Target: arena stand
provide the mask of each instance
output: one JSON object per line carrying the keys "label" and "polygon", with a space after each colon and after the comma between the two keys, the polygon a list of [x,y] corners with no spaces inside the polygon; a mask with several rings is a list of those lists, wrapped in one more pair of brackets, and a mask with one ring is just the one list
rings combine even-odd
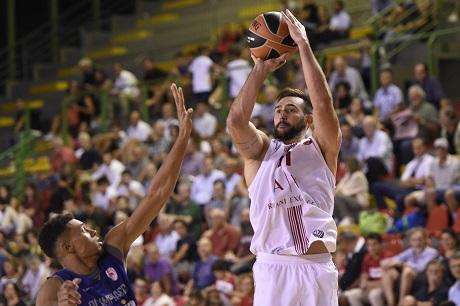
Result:
{"label": "arena stand", "polygon": [[[81,31],[80,46],[69,48],[62,39],[57,62],[31,63],[34,56],[20,62],[22,69],[6,86],[6,98],[0,102],[1,153],[0,158],[0,304],[31,305],[42,281],[59,267],[42,253],[37,243],[37,231],[51,214],[66,211],[87,222],[103,234],[130,214],[145,194],[148,184],[177,136],[177,120],[168,87],[173,80],[183,86],[187,103],[195,109],[193,140],[189,144],[178,184],[168,204],[151,227],[133,246],[128,257],[127,266],[139,305],[252,305],[253,283],[251,273],[254,256],[248,251],[252,230],[249,220],[249,200],[241,171],[242,163],[231,142],[224,125],[228,109],[252,66],[243,34],[252,18],[263,12],[289,7],[302,17],[330,84],[343,135],[334,212],[339,229],[338,244],[334,259],[339,272],[340,305],[417,305],[417,301],[440,305],[449,300],[460,303],[456,280],[460,278],[458,201],[460,194],[460,93],[454,76],[459,64],[460,37],[459,8],[455,1],[346,1],[345,9],[351,17],[351,26],[338,35],[329,27],[334,1],[235,1],[179,0],[175,1],[137,1],[131,14],[107,16]],[[273,127],[271,112],[277,91],[286,86],[306,89],[296,55],[269,79],[254,110],[253,123],[271,136]],[[212,83],[202,82],[210,74]]]}

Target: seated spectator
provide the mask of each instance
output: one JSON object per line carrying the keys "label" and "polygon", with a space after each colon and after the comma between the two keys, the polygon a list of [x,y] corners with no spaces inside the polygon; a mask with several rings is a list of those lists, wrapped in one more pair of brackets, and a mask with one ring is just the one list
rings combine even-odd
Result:
{"label": "seated spectator", "polygon": [[366,239],[367,254],[364,257],[361,270],[360,282],[358,288],[350,289],[343,293],[346,297],[351,306],[361,306],[365,303],[368,303],[372,306],[379,306],[384,305],[381,276],[382,278],[382,271],[383,273],[380,262],[388,256],[387,253],[384,249],[382,239],[379,234],[369,234]]}
{"label": "seated spectator", "polygon": [[104,212],[108,212],[113,210],[112,204],[116,196],[116,191],[110,187],[108,179],[104,175],[104,177],[99,178],[93,186],[90,194],[91,204],[96,208]]}
{"label": "seated spectator", "polygon": [[228,63],[226,69],[226,75],[229,80],[229,97],[232,99],[236,98],[240,90],[244,84],[250,73],[252,69],[251,65],[247,59],[248,55],[247,52],[247,48],[242,49],[233,45],[230,49],[230,55],[231,59]]}
{"label": "seated spectator", "polygon": [[368,191],[368,183],[365,174],[361,171],[361,167],[359,161],[352,157],[346,159],[346,175],[341,179],[337,185],[334,201],[334,213],[336,220],[340,221],[344,218],[352,219],[355,224],[357,225],[360,211],[365,209],[369,206]]}
{"label": "seated spectator", "polygon": [[360,161],[365,162],[368,158],[373,157],[381,159],[384,163],[388,170],[392,170],[392,151],[393,149],[391,141],[388,135],[383,131],[377,129],[377,121],[374,117],[366,116],[363,121],[363,129],[366,137],[361,138],[359,144],[359,148],[357,157]]}
{"label": "seated spectator", "polygon": [[237,228],[227,223],[225,214],[223,210],[218,209],[214,209],[209,212],[211,222],[211,226],[209,230],[203,234],[203,236],[209,238],[212,243],[212,254],[217,256],[222,257],[229,253],[235,254],[237,250],[239,244],[239,240],[241,235]]}
{"label": "seated spectator", "polygon": [[209,225],[211,224],[210,216],[210,212],[214,209],[225,210],[229,205],[226,197],[224,181],[222,180],[218,180],[214,182],[213,187],[213,194],[211,199],[210,202],[205,205],[205,209],[204,211],[206,220]]}
{"label": "seated spectator", "polygon": [[10,282],[5,285],[4,293],[0,296],[0,305],[17,306],[26,306],[26,300],[23,293],[20,288],[18,284],[13,282]]}
{"label": "seated spectator", "polygon": [[137,278],[134,282],[133,286],[136,302],[139,305],[141,305],[147,300],[148,296],[148,284],[145,280],[141,278]]}
{"label": "seated spectator", "polygon": [[318,7],[314,0],[304,0],[300,9],[299,15],[301,23],[304,25],[308,33],[309,32],[315,30],[317,27],[319,22],[318,11]]}
{"label": "seated spectator", "polygon": [[349,66],[344,58],[339,56],[334,59],[334,70],[331,74],[329,78],[329,86],[334,93],[337,85],[341,82],[346,82],[350,85],[351,91],[351,95],[354,97],[359,97],[363,101],[368,101],[368,95],[364,86],[364,84],[360,74],[357,69]]}
{"label": "seated spectator", "polygon": [[364,134],[362,127],[363,122],[365,115],[362,102],[361,99],[357,98],[353,98],[353,99],[347,112],[344,117],[345,121],[351,126],[353,134],[357,136],[357,137],[361,137],[365,135]]}
{"label": "seated spectator", "polygon": [[[403,299],[412,289],[413,282],[418,273],[423,272],[429,262],[438,256],[437,250],[428,246],[427,245],[427,232],[422,228],[415,228],[408,232],[409,242],[410,247],[401,253],[390,258],[385,259],[380,263],[384,270],[382,278],[383,288],[387,304],[389,306],[401,305]],[[400,277],[399,296],[399,303],[396,305],[396,296],[393,288],[395,287]]]}
{"label": "seated spectator", "polygon": [[164,79],[168,74],[167,72],[162,69],[157,67],[154,62],[153,59],[149,58],[145,58],[142,62],[143,76],[143,80],[147,82],[156,82]]}
{"label": "seated spectator", "polygon": [[367,248],[365,244],[365,238],[361,237],[354,233],[350,232],[343,232],[339,238],[340,249],[343,251],[346,257],[345,260],[345,268],[343,274],[339,276],[338,283],[340,290],[344,291],[353,288],[354,284],[358,281],[360,276],[364,257],[367,251]]}
{"label": "seated spectator", "polygon": [[374,97],[373,105],[374,105],[377,118],[378,116],[381,122],[389,118],[394,112],[398,110],[401,103],[403,103],[403,98],[402,91],[393,82],[393,74],[392,70],[387,68],[388,69],[383,69],[380,73],[380,83],[381,87],[377,91]]}
{"label": "seated spectator", "polygon": [[193,280],[195,287],[199,289],[203,289],[215,283],[215,277],[212,270],[212,267],[214,263],[218,258],[212,254],[212,249],[213,247],[211,241],[207,238],[201,238],[198,242],[198,252],[200,259],[196,263],[193,275]]}
{"label": "seated spectator", "polygon": [[351,87],[350,89],[350,84],[347,82],[343,81],[336,84],[333,96],[334,98],[334,106],[341,114],[345,114],[349,108],[351,104],[352,100],[352,97],[350,93]]}
{"label": "seated spectator", "polygon": [[384,10],[394,5],[394,1],[390,0],[372,0],[371,3],[372,15],[375,15]]}
{"label": "seated spectator", "polygon": [[230,299],[233,294],[235,287],[236,280],[234,276],[229,272],[230,265],[228,261],[220,260],[215,261],[212,267],[213,272],[216,280],[215,287],[219,292],[222,300],[229,302]]}
{"label": "seated spectator", "polygon": [[435,259],[428,263],[425,273],[426,280],[425,280],[416,288],[412,289],[411,295],[407,295],[403,297],[401,306],[415,306],[420,305],[421,302],[427,302],[431,305],[439,305],[448,299],[448,292],[449,288],[444,281],[445,275],[446,275],[444,266],[439,260]]}
{"label": "seated spectator", "polygon": [[132,105],[131,104],[136,101],[140,94],[140,91],[138,87],[138,80],[135,75],[131,72],[127,70],[119,63],[115,63],[113,67],[116,77],[112,91],[112,94],[117,95],[119,99],[121,107],[121,111],[122,119],[127,117],[131,110]]}
{"label": "seated spectator", "polygon": [[98,151],[94,147],[94,146],[88,133],[79,133],[78,140],[80,147],[75,153],[75,155],[78,160],[78,165],[80,169],[85,170],[91,170],[98,164],[102,163],[102,158]]}
{"label": "seated spectator", "polygon": [[423,132],[428,133],[437,134],[438,127],[437,125],[438,117],[438,113],[436,109],[432,104],[428,103],[425,99],[425,92],[419,85],[414,85],[409,88],[408,98],[409,96],[409,107],[411,110],[416,121]]}
{"label": "seated spectator", "polygon": [[237,282],[237,286],[232,298],[231,302],[236,306],[253,306],[254,286],[254,282],[252,276],[249,274],[245,274],[240,276]]}
{"label": "seated spectator", "polygon": [[210,157],[206,157],[202,168],[199,175],[194,178],[193,183],[191,189],[191,196],[193,201],[200,205],[204,205],[210,201],[212,196],[213,189],[213,185],[215,181],[221,179],[221,180],[225,179],[225,174],[221,171],[213,168],[213,159]]}
{"label": "seated spectator", "polygon": [[455,278],[452,274],[449,268],[449,261],[460,249],[460,243],[459,239],[454,231],[450,228],[446,228],[442,230],[440,241],[440,249],[441,255],[440,259],[444,265],[445,271],[445,282],[450,285],[451,285],[455,282]]}
{"label": "seated spectator", "polygon": [[331,18],[329,26],[329,31],[326,32],[326,38],[324,38],[326,42],[333,40],[344,38],[348,37],[349,31],[352,25],[352,21],[350,15],[345,10],[344,5],[345,5],[344,1],[336,0],[334,3],[334,13]]}
{"label": "seated spectator", "polygon": [[447,140],[443,138],[440,138],[435,141],[434,146],[436,153],[436,157],[430,164],[425,185],[425,189],[419,192],[414,192],[407,196],[406,200],[406,205],[414,205],[414,203],[421,203],[425,202],[428,208],[434,207],[439,203],[446,203],[454,214],[457,207],[457,199],[460,198],[460,161],[457,157],[448,154],[448,144]]}
{"label": "seated spectator", "polygon": [[133,178],[131,172],[128,170],[124,170],[122,174],[122,178],[115,192],[117,197],[122,196],[127,198],[129,202],[130,209],[134,210],[139,202],[145,197],[146,191],[143,185],[138,181]]}
{"label": "seated spectator", "polygon": [[217,127],[217,118],[209,112],[207,104],[203,102],[199,102],[196,107],[194,114],[193,124],[194,132],[198,134],[201,139],[207,139],[211,137],[215,134]]}
{"label": "seated spectator", "polygon": [[118,160],[113,157],[111,152],[104,152],[102,159],[103,163],[99,165],[95,172],[91,175],[91,179],[95,181],[104,176],[106,177],[112,186],[117,186],[121,179],[122,173],[125,169],[125,166]]}
{"label": "seated spectator", "polygon": [[176,220],[174,223],[174,230],[179,234],[179,240],[177,241],[176,250],[171,257],[171,261],[174,266],[177,266],[177,269],[184,270],[191,272],[191,268],[193,267],[194,263],[198,258],[197,250],[195,240],[189,232],[187,223],[181,220]]}
{"label": "seated spectator", "polygon": [[173,193],[171,197],[173,199],[166,208],[166,213],[171,217],[176,220],[181,220],[187,223],[190,227],[191,233],[195,239],[198,239],[200,235],[202,218],[201,209],[190,197],[190,187],[189,183],[185,182],[181,182],[177,189],[177,193]]}
{"label": "seated spectator", "polygon": [[278,95],[279,91],[277,87],[273,85],[266,85],[263,90],[265,97],[265,103],[258,103],[260,102],[255,103],[252,115],[252,118],[258,116],[262,118],[263,122],[267,128],[270,132],[273,128],[273,114],[272,110],[274,109],[276,99]]}
{"label": "seated spectator", "polygon": [[30,300],[34,301],[40,287],[45,280],[47,276],[49,271],[46,270],[45,264],[41,262],[40,258],[36,256],[31,256],[28,260],[29,266],[24,275],[21,281],[23,287],[29,296]]}
{"label": "seated spectator", "polygon": [[455,303],[455,305],[460,305],[460,252],[456,252],[449,260],[449,264],[450,270],[453,276],[455,277],[456,281],[450,288],[448,293],[448,297],[449,301],[451,301]]}
{"label": "seated spectator", "polygon": [[239,168],[239,164],[238,160],[234,158],[228,157],[225,161],[224,168],[223,170],[225,174],[224,185],[225,183],[225,192],[226,198],[231,199],[235,194],[237,192],[236,189],[242,178],[240,174],[238,172]]}
{"label": "seated spectator", "polygon": [[169,261],[160,257],[159,248],[154,244],[152,243],[146,246],[146,253],[144,269],[144,274],[147,281],[152,282],[161,282],[164,287],[164,292],[168,294],[174,295],[178,293],[177,282],[175,277],[173,268]]}
{"label": "seated spectator", "polygon": [[171,258],[171,255],[176,251],[177,243],[180,238],[178,234],[173,227],[173,219],[167,215],[162,214],[157,217],[158,227],[158,232],[154,240],[159,252],[160,256],[167,258]]}
{"label": "seated spectator", "polygon": [[176,306],[176,304],[172,298],[167,294],[165,293],[165,289],[162,282],[160,281],[156,281],[151,284],[150,295],[150,297],[141,305],[144,306]]}
{"label": "seated spectator", "polygon": [[453,108],[448,108],[440,111],[441,136],[443,138],[447,139],[449,144],[449,148],[448,150],[449,154],[460,154],[460,121],[457,117]]}
{"label": "seated spectator", "polygon": [[426,95],[426,100],[430,103],[438,109],[440,105],[440,100],[444,97],[444,93],[441,85],[438,79],[434,76],[430,76],[427,65],[423,63],[419,63],[414,66],[414,79],[408,82],[407,87],[409,87],[414,84],[421,86],[424,91]]}
{"label": "seated spectator", "polygon": [[18,198],[12,197],[9,204],[4,210],[4,211],[0,217],[0,231],[9,234],[17,234],[22,235],[28,231],[33,228],[33,222],[31,218],[27,214],[24,207],[21,203]]}
{"label": "seated spectator", "polygon": [[129,125],[126,132],[128,140],[133,140],[131,139],[137,140],[143,142],[147,140],[152,132],[152,129],[150,125],[141,119],[140,113],[137,111],[133,111],[130,115],[130,120]]}
{"label": "seated spectator", "polygon": [[340,149],[340,158],[341,160],[345,160],[348,158],[356,156],[358,152],[359,148],[359,139],[352,133],[352,129],[349,123],[347,122],[346,122],[341,124],[342,140],[341,146]]}
{"label": "seated spectator", "polygon": [[396,170],[401,165],[407,164],[413,157],[412,150],[412,143],[413,139],[417,136],[419,131],[419,127],[412,111],[408,106],[401,106],[400,110],[393,114],[392,114],[390,118],[394,132],[392,139],[393,139],[396,165]]}
{"label": "seated spectator", "polygon": [[404,209],[404,198],[413,191],[423,189],[425,181],[429,174],[429,169],[433,160],[432,156],[428,154],[426,145],[421,138],[415,138],[412,143],[412,148],[415,158],[410,162],[409,162],[405,168],[400,180],[394,181],[383,181],[375,182],[372,187],[372,191],[375,196],[378,208],[385,208],[385,197],[395,200],[398,206],[398,209],[401,213]]}

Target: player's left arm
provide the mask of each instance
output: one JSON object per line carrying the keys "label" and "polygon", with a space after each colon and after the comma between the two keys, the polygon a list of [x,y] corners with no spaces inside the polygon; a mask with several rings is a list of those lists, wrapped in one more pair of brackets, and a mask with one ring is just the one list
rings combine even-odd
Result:
{"label": "player's left arm", "polygon": [[319,145],[328,166],[334,174],[336,173],[337,163],[341,140],[341,135],[338,118],[333,106],[332,96],[324,74],[313,53],[304,27],[289,10],[285,10],[282,14],[287,23],[291,37],[298,46],[301,59],[302,67],[304,76],[313,108],[314,135]]}
{"label": "player's left arm", "polygon": [[179,135],[175,143],[152,180],[147,194],[129,218],[113,228],[106,236],[105,243],[117,248],[122,251],[125,257],[133,241],[146,231],[150,225],[170,196],[179,176],[181,166],[189,139],[192,128],[192,109],[185,110],[184,99],[182,89],[173,84],[171,90],[175,101],[179,122]]}

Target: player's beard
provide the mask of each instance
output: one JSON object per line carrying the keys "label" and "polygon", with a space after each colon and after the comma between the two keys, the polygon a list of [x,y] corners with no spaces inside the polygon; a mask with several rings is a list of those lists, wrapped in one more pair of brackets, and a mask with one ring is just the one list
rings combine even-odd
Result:
{"label": "player's beard", "polygon": [[[280,121],[274,128],[274,135],[275,139],[285,142],[293,139],[297,137],[303,132],[306,127],[306,125],[305,120],[299,120],[299,122],[293,126],[288,123],[285,121]],[[287,129],[282,132],[278,130],[278,126],[282,123],[290,125],[290,128]]]}

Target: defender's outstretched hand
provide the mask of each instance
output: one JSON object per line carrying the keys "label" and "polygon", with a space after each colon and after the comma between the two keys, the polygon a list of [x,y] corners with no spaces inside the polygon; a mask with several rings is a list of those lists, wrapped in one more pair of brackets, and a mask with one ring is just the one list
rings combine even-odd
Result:
{"label": "defender's outstretched hand", "polygon": [[175,102],[179,124],[179,133],[185,136],[189,137],[192,129],[192,116],[193,110],[192,108],[186,109],[185,106],[185,102],[183,92],[181,87],[177,87],[177,86],[174,82],[170,88]]}
{"label": "defender's outstretched hand", "polygon": [[297,45],[301,44],[303,42],[308,42],[308,39],[305,28],[297,18],[291,13],[289,9],[285,9],[287,10],[281,12],[282,16],[286,22],[289,30],[290,35],[294,41]]}

